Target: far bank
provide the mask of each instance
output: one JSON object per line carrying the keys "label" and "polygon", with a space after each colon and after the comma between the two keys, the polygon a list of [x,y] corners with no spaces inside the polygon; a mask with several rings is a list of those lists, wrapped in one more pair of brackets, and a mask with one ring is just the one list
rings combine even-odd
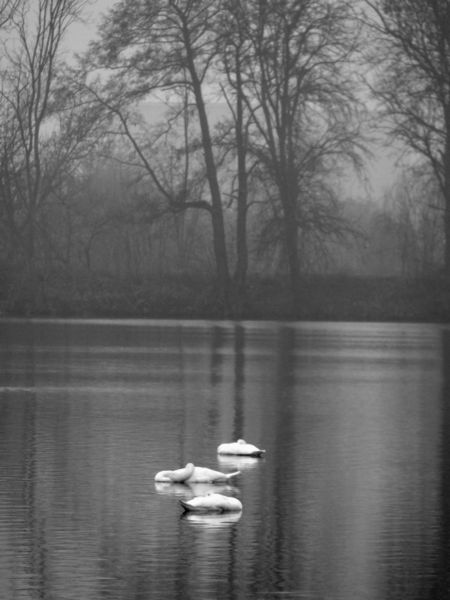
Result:
{"label": "far bank", "polygon": [[[432,322],[450,322],[450,282],[440,277],[415,279],[336,276],[311,276],[302,278],[299,301],[294,310],[290,305],[287,279],[251,278],[240,311],[235,317],[241,319],[353,321]],[[118,280],[107,277],[66,279],[60,275],[39,282],[33,286],[28,282],[19,282],[10,277],[1,282],[0,295],[0,312],[2,316],[29,317],[148,318],[225,319],[213,282],[206,278],[165,277],[142,281],[132,280]]]}

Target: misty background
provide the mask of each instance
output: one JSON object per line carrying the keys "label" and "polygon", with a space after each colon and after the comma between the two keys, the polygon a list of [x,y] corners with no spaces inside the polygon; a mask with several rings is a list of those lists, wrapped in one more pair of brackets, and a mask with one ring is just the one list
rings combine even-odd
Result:
{"label": "misty background", "polygon": [[[0,310],[6,314],[158,316],[246,316],[442,318],[447,306],[448,239],[446,151],[446,74],[435,75],[430,62],[428,86],[419,92],[421,59],[397,43],[434,31],[440,22],[431,3],[408,2],[390,9],[379,2],[312,1],[228,2],[85,2],[78,0],[40,0],[31,7],[22,1],[2,0],[2,59],[0,189]],[[428,291],[429,297],[419,310],[406,307]],[[431,62],[435,50],[429,34],[427,43]],[[449,33],[440,36],[448,54]]]}

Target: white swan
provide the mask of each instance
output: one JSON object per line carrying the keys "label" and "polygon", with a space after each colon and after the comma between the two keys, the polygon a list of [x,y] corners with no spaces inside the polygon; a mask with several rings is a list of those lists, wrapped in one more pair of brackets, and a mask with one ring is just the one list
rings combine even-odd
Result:
{"label": "white swan", "polygon": [[230,473],[226,473],[203,467],[198,467],[191,463],[187,463],[185,467],[180,469],[160,471],[155,476],[155,481],[168,483],[172,482],[177,483],[221,483],[226,482],[231,478],[241,473],[237,471]]}
{"label": "white swan", "polygon": [[216,512],[221,513],[231,511],[242,511],[242,504],[239,499],[232,497],[216,493],[211,493],[204,496],[199,496],[187,501],[179,500],[185,511],[201,513]]}
{"label": "white swan", "polygon": [[259,457],[263,455],[265,451],[250,443],[248,443],[242,439],[238,439],[237,442],[225,443],[220,444],[217,449],[218,454],[250,456],[255,457]]}

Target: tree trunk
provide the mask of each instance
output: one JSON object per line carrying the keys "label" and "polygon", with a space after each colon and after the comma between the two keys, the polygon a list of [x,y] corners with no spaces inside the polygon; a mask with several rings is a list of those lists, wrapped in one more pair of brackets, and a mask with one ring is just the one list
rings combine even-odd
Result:
{"label": "tree trunk", "polygon": [[443,217],[444,235],[444,271],[446,279],[450,280],[450,118],[447,117],[447,135],[445,147],[444,162],[444,213]]}
{"label": "tree trunk", "polygon": [[445,277],[450,281],[450,173],[448,168],[446,168],[446,175],[445,173],[446,182],[445,186],[446,190],[445,196],[444,215],[444,267]]}
{"label": "tree trunk", "polygon": [[299,300],[299,287],[300,265],[298,250],[298,230],[296,218],[295,203],[291,197],[288,195],[282,199],[284,216],[285,246],[287,255],[290,281],[292,312],[292,316],[296,316]]}
{"label": "tree trunk", "polygon": [[246,221],[247,217],[247,193],[240,189],[238,195],[238,197],[236,231],[236,248],[237,256],[236,267],[234,276],[238,306],[242,304],[243,298],[245,291],[248,267],[247,227]]}
{"label": "tree trunk", "polygon": [[35,211],[32,205],[29,210],[28,219],[28,223],[26,245],[26,256],[27,268],[30,274],[34,271],[35,253]]}
{"label": "tree trunk", "polygon": [[185,44],[187,55],[187,59],[200,125],[207,177],[211,196],[211,212],[213,235],[213,244],[215,257],[219,291],[223,305],[224,316],[231,315],[230,282],[222,203],[211,139],[208,120],[200,81],[197,74],[188,33],[185,29]]}
{"label": "tree trunk", "polygon": [[247,208],[248,188],[246,162],[247,146],[246,135],[244,131],[243,115],[244,103],[242,92],[242,85],[239,58],[237,53],[236,60],[237,97],[236,110],[236,137],[237,159],[238,183],[237,213],[236,228],[236,249],[237,257],[234,277],[235,283],[235,299],[237,316],[241,315],[246,283],[248,265],[247,226]]}

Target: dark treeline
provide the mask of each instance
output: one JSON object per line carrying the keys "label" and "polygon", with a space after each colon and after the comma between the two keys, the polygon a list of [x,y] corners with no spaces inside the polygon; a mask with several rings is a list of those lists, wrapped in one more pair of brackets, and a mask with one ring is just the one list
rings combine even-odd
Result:
{"label": "dark treeline", "polygon": [[[86,13],[84,0],[37,0],[32,6],[25,0],[0,0],[0,23],[2,44],[0,110],[0,313],[22,315],[447,320],[450,288],[450,10],[447,2],[409,0],[400,2],[327,0],[121,0],[105,17],[87,52],[76,60],[64,50],[71,26]],[[385,197],[372,199],[364,186],[364,167],[370,160],[371,135],[382,127],[388,144],[402,144],[406,165]],[[352,193],[348,182],[357,180],[359,192]]]}

